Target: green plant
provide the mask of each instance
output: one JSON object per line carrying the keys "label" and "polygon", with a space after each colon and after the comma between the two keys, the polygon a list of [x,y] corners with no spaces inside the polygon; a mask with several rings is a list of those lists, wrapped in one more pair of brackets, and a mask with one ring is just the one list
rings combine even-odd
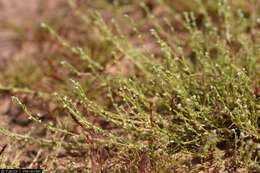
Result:
{"label": "green plant", "polygon": [[[75,75],[75,79],[67,79],[67,88],[58,93],[48,96],[58,101],[58,106],[65,108],[59,113],[69,115],[74,122],[65,127],[49,123],[46,127],[50,130],[50,134],[61,134],[60,138],[49,139],[52,135],[43,139],[35,140],[43,144],[83,152],[83,150],[104,158],[98,161],[92,158],[92,171],[137,172],[168,172],[177,171],[180,165],[192,166],[195,157],[199,159],[200,163],[214,161],[218,162],[214,168],[218,171],[228,168],[222,168],[221,158],[234,160],[233,166],[235,171],[244,164],[251,165],[259,169],[259,124],[260,116],[259,97],[254,92],[254,87],[259,84],[259,64],[260,48],[257,44],[258,38],[253,38],[245,32],[249,26],[253,30],[258,25],[256,17],[249,18],[245,17],[242,11],[233,9],[226,1],[219,1],[215,4],[218,20],[223,22],[218,23],[210,13],[208,7],[204,1],[193,1],[200,5],[204,20],[200,23],[198,12],[184,12],[183,17],[187,43],[183,44],[178,38],[174,41],[162,37],[171,35],[155,20],[154,28],[150,30],[151,41],[155,40],[161,51],[156,55],[144,46],[140,49],[131,43],[132,39],[123,33],[115,22],[116,29],[113,33],[99,13],[93,11],[88,18],[94,20],[93,27],[101,43],[108,42],[114,56],[122,56],[134,65],[134,72],[129,78],[122,75],[110,75],[105,73],[105,65],[95,61],[87,53],[84,48],[72,46],[55,32],[47,23],[43,25],[58,41],[64,47],[79,57],[88,67],[82,72],[68,62],[63,63],[66,68]],[[29,117],[37,123],[41,123],[37,115],[32,114],[16,97],[14,99],[23,109]],[[30,137],[12,133],[1,127],[1,132],[14,138],[35,141]],[[138,40],[144,41],[144,36],[133,23]],[[73,129],[73,124],[82,127],[79,132]],[[76,14],[83,18],[87,17],[79,10]],[[101,154],[103,152],[107,153],[106,157]],[[99,169],[95,168],[95,164],[99,165]],[[89,84],[87,80],[94,80]],[[227,157],[225,153],[232,153]],[[133,20],[128,15],[128,20]],[[223,151],[221,156],[217,155]],[[255,33],[257,37],[260,33]]]}

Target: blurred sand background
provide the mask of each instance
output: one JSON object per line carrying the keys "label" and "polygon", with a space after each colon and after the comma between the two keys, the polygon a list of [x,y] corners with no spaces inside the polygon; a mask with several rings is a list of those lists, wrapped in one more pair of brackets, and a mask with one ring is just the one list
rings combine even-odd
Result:
{"label": "blurred sand background", "polygon": [[23,44],[21,45],[19,42],[21,39],[29,41],[31,37],[31,33],[30,30],[35,26],[39,25],[40,21],[41,23],[45,17],[55,13],[55,8],[59,1],[60,0],[0,0],[0,60],[1,58],[0,65],[1,65],[11,57],[14,57],[15,53],[20,50],[25,46],[26,46],[30,46],[26,48],[28,52],[28,48],[33,45]]}

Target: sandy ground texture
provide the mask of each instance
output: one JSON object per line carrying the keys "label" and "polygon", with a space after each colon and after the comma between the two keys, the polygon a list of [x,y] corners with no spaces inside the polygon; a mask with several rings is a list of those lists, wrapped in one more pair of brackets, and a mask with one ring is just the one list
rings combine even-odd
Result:
{"label": "sandy ground texture", "polygon": [[25,44],[21,44],[21,39],[30,40],[31,36],[30,31],[33,27],[43,21],[43,16],[46,17],[46,15],[50,14],[55,12],[55,8],[59,1],[47,0],[0,0],[0,59],[0,64],[12,57],[20,50],[22,46],[26,45],[27,52],[31,45]]}

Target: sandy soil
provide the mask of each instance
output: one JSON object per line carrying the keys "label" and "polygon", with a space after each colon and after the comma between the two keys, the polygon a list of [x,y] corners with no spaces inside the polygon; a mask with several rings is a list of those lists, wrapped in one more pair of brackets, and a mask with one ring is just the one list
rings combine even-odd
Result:
{"label": "sandy soil", "polygon": [[[33,26],[37,25],[42,22],[47,15],[55,12],[55,8],[59,1],[60,0],[54,0],[56,1],[50,0],[0,0],[0,46],[0,64],[2,63],[11,57],[13,57],[16,52],[22,47],[20,41],[22,36],[26,40],[30,40],[31,35],[30,32]],[[21,35],[21,32],[16,31],[24,31],[23,34],[25,35]]]}

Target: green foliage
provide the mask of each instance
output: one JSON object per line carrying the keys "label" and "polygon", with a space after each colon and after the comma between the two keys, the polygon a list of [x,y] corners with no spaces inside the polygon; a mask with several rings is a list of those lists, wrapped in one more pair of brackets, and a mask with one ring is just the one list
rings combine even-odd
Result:
{"label": "green foliage", "polygon": [[[53,147],[58,145],[77,150],[90,150],[94,148],[109,150],[113,153],[105,164],[100,164],[101,169],[108,171],[121,172],[136,172],[140,171],[153,172],[172,172],[178,165],[185,164],[182,156],[191,161],[199,153],[200,159],[207,159],[209,154],[222,151],[227,152],[232,152],[232,156],[239,165],[243,163],[256,166],[260,164],[259,145],[260,138],[259,129],[260,116],[259,97],[254,93],[254,89],[259,83],[259,62],[260,52],[258,32],[254,39],[246,31],[249,26],[253,31],[257,25],[256,17],[249,18],[245,17],[242,10],[237,10],[225,1],[219,1],[214,5],[215,9],[211,9],[204,1],[194,1],[200,5],[204,20],[198,23],[198,12],[184,12],[182,20],[185,32],[186,44],[182,44],[178,37],[178,32],[175,41],[165,37],[164,32],[167,37],[176,37],[170,33],[155,20],[156,25],[150,31],[151,42],[155,41],[160,50],[160,54],[154,54],[152,50],[137,47],[131,42],[135,39],[143,41],[144,34],[132,23],[131,27],[137,34],[137,38],[132,38],[121,32],[120,25],[114,22],[117,27],[116,32],[110,29],[99,13],[95,12],[91,13],[88,19],[94,22],[93,27],[100,43],[108,42],[113,56],[122,56],[130,62],[135,68],[134,73],[127,77],[123,75],[110,75],[105,72],[106,66],[99,60],[95,61],[86,51],[84,47],[76,47],[72,46],[49,26],[45,24],[43,25],[57,40],[64,47],[80,58],[87,68],[82,72],[68,62],[62,62],[65,68],[77,76],[72,81],[71,74],[67,76],[66,90],[52,96],[65,111],[60,113],[69,115],[74,123],[82,128],[81,135],[66,127],[47,126],[51,131],[75,138],[73,142],[57,139],[41,139],[42,143],[50,143]],[[23,108],[27,115],[37,123],[42,123],[16,97],[16,101]],[[15,138],[31,140],[30,137],[12,133],[1,128],[1,132]],[[218,15],[216,21],[209,11],[216,10]],[[83,19],[85,14],[80,10],[76,13]],[[91,93],[93,87],[98,87],[95,93]],[[171,31],[175,28],[168,22]],[[221,171],[221,161],[218,161],[219,169]],[[92,79],[97,82],[87,84]],[[81,143],[82,138],[89,142]],[[124,160],[127,156],[131,162]],[[104,126],[101,121],[109,125]],[[131,21],[132,17],[126,16]],[[94,118],[98,123],[93,122]]]}

